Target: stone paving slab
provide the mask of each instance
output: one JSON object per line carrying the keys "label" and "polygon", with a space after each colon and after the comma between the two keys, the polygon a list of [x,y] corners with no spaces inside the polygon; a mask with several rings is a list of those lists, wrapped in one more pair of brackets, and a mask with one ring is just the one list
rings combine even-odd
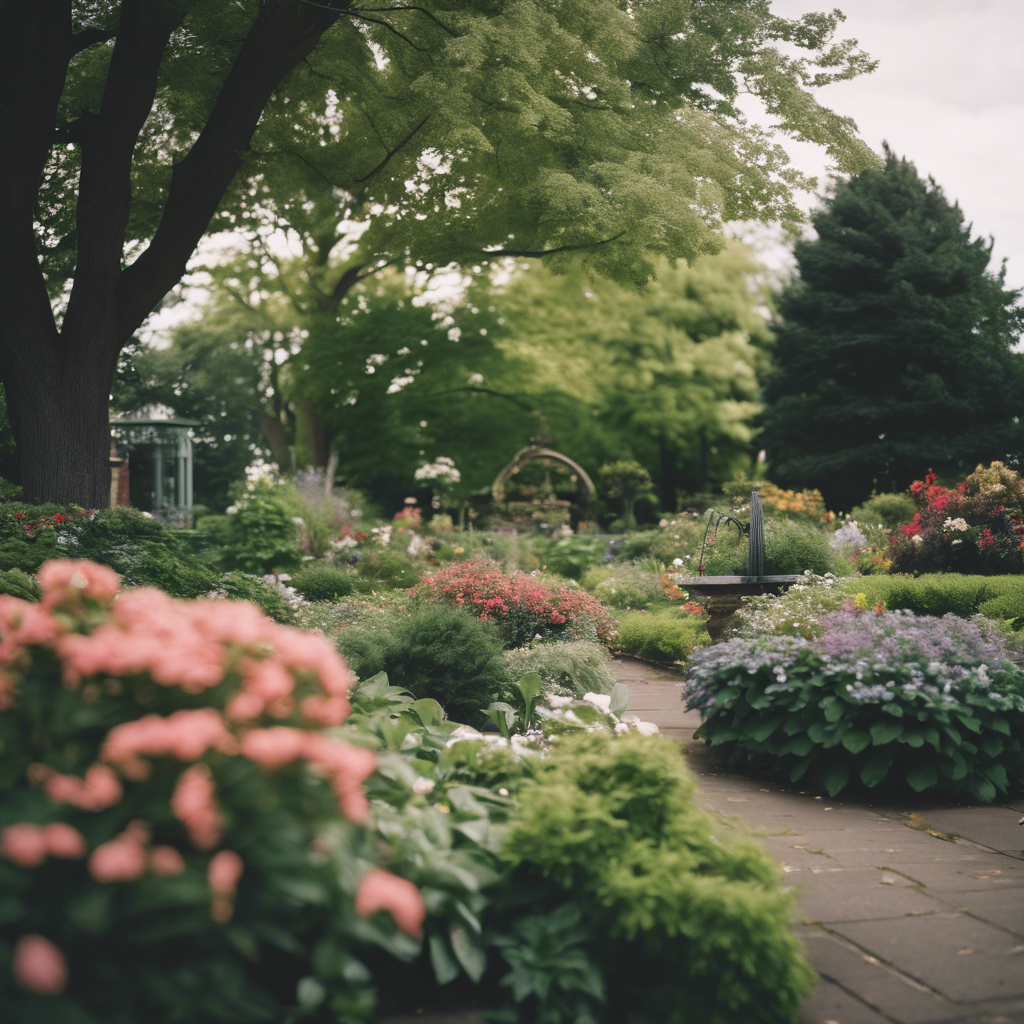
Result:
{"label": "stone paving slab", "polygon": [[[1024,941],[1024,900],[1007,898],[1011,895],[999,890],[988,890],[934,894],[936,899],[940,900],[952,909],[960,910],[1004,929],[1013,934],[1023,943]],[[1022,956],[1021,971],[1024,974],[1024,956]],[[1024,944],[1022,944],[1018,952],[1024,954]]]}
{"label": "stone paving slab", "polygon": [[951,999],[960,1002],[997,997],[1024,997],[1024,954],[1011,952],[1019,945],[1015,937],[996,927],[962,913],[930,915],[926,920],[910,918],[875,921],[848,922],[832,925],[831,929],[868,952]]}
{"label": "stone paving slab", "polygon": [[928,894],[909,880],[895,873],[874,868],[849,869],[826,867],[809,867],[788,872],[785,881],[786,886],[797,891],[799,914],[810,923],[832,924],[845,921],[882,920],[896,917],[917,916],[948,912],[951,906]]}
{"label": "stone paving slab", "polygon": [[1024,857],[1024,826],[1020,825],[1021,813],[1013,808],[995,806],[971,807],[966,815],[963,808],[927,808],[920,811],[920,818],[929,825],[942,831],[965,838],[982,846],[1017,857]]}

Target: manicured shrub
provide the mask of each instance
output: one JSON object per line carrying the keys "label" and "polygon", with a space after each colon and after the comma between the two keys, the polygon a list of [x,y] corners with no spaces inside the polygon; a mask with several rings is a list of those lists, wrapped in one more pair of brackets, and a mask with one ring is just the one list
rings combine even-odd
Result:
{"label": "manicured shrub", "polygon": [[480,560],[451,565],[423,579],[413,592],[419,600],[468,607],[482,618],[492,621],[497,625],[507,647],[518,647],[537,634],[542,636],[566,634],[573,638],[595,638],[604,643],[610,642],[614,633],[614,620],[595,598],[578,588],[545,584],[533,576],[520,572],[507,577],[497,565]]}
{"label": "manicured shrub", "polygon": [[914,499],[909,493],[884,493],[874,495],[851,511],[850,518],[860,523],[871,525],[877,524],[892,532],[902,525],[912,520],[918,509]]}
{"label": "manicured shrub", "polygon": [[771,858],[752,841],[721,842],[710,819],[695,804],[695,785],[677,749],[657,738],[629,735],[614,739],[600,732],[561,737],[547,757],[523,760],[524,780],[515,791],[517,806],[505,846],[505,856],[516,869],[496,910],[502,928],[494,930],[496,947],[510,969],[502,984],[511,985],[517,1006],[507,1020],[611,1022],[632,1019],[680,1024],[698,1019],[711,1024],[733,1024],[742,1020],[776,1024],[791,1021],[815,979],[790,928],[792,901]]}
{"label": "manicured shrub", "polygon": [[6,571],[0,570],[0,594],[5,594],[28,601],[38,601],[40,596],[40,587],[33,577],[18,569],[11,569]]}
{"label": "manicured shrub", "polygon": [[933,472],[912,484],[910,490],[919,507],[911,521],[902,525],[891,537],[890,552],[893,572],[958,572],[988,575],[1024,572],[1024,482],[1018,474],[1001,463],[995,462],[988,467],[978,466],[975,472],[951,489],[939,485]]}
{"label": "manicured shrub", "polygon": [[622,560],[635,560],[648,557],[670,566],[676,558],[688,563],[699,553],[706,522],[700,514],[683,512],[670,519],[662,520],[662,524],[657,528],[629,534],[621,543],[617,542],[617,553]]}
{"label": "manicured shrub", "polygon": [[351,675],[326,639],[276,625],[251,606],[226,601],[178,602],[151,588],[118,592],[119,577],[107,567],[78,561],[46,563],[40,574],[41,604],[0,598],[4,669],[0,723],[0,880],[4,909],[0,938],[0,1005],[11,1024],[45,1021],[175,1024],[283,1020],[295,1011],[296,992],[312,986],[332,1020],[366,1020],[368,987],[351,952],[355,939],[390,943],[392,929],[373,912],[385,907],[408,932],[417,934],[426,909],[414,886],[374,868],[379,846],[363,825],[370,807],[361,784],[375,769],[376,755],[322,732],[346,719]]}
{"label": "manicured shrub", "polygon": [[225,561],[230,568],[257,574],[292,570],[300,564],[299,532],[294,513],[291,493],[281,481],[262,479],[249,483],[229,511],[230,525],[226,532]]}
{"label": "manicured shrub", "polygon": [[355,590],[352,573],[333,566],[323,564],[306,568],[291,577],[290,585],[308,601],[331,601],[350,596]]}
{"label": "manicured shrub", "polygon": [[476,724],[485,708],[499,696],[507,675],[500,638],[493,624],[481,620],[467,609],[429,603],[407,613],[383,614],[343,629],[336,638],[336,644],[359,679],[363,680],[384,671],[392,684],[408,691],[418,698],[430,698],[439,701],[451,720]]}
{"label": "manicured shrub", "polygon": [[504,652],[510,679],[517,680],[527,673],[537,673],[549,689],[563,690],[580,699],[587,693],[609,694],[617,681],[607,650],[595,641],[579,640],[563,642],[542,642]]}
{"label": "manicured shrub", "polygon": [[651,613],[639,612],[625,615],[620,621],[617,646],[620,651],[637,657],[659,662],[678,663],[683,661],[697,648],[710,642],[704,618],[673,609],[661,612]]}
{"label": "manicured shrub", "polygon": [[404,553],[383,548],[373,548],[365,549],[356,565],[357,574],[363,582],[361,589],[369,590],[382,589],[403,589],[415,586],[422,578],[425,570],[423,565]]}
{"label": "manicured shrub", "polygon": [[906,611],[877,613],[853,611],[825,615],[817,639],[775,636],[725,642],[694,656],[690,667],[686,706],[699,710],[704,720],[696,735],[727,747],[733,762],[762,766],[788,775],[790,781],[835,795],[850,784],[968,795],[985,803],[1024,786],[1024,672],[1013,663],[995,625],[980,617],[968,622],[955,616],[917,617]]}

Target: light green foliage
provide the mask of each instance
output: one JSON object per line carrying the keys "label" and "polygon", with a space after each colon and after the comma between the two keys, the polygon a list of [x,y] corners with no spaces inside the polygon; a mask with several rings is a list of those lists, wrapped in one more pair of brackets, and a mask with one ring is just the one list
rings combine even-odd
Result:
{"label": "light green foliage", "polygon": [[[821,527],[799,521],[779,518],[766,519],[764,529],[766,574],[798,575],[808,571],[816,575],[845,570],[846,566],[835,559],[828,542],[828,536]],[[718,530],[716,543],[705,555],[705,575],[746,575],[749,557],[749,540],[747,536],[738,537],[736,529],[730,524],[723,523]]]}
{"label": "light green foliage", "polygon": [[603,694],[611,692],[617,678],[611,668],[609,655],[603,646],[593,641],[578,640],[538,643],[506,651],[504,655],[510,678],[517,679],[527,673],[537,673],[548,689],[563,690],[580,699],[588,692]]}
{"label": "light green foliage", "polygon": [[18,568],[17,569],[0,570],[0,593],[30,601],[38,601],[40,596],[40,589],[34,578]]}
{"label": "light green foliage", "polygon": [[[694,803],[695,785],[677,750],[660,740],[633,736],[612,739],[597,733],[561,738],[547,758],[529,760],[504,851],[516,870],[513,883],[531,890],[530,904],[521,903],[500,947],[512,970],[507,979],[520,1010],[508,1020],[620,1020],[627,1010],[641,1019],[681,1024],[698,1016],[712,1024],[730,1024],[747,1018],[779,1024],[791,1020],[802,997],[808,992],[814,978],[790,930],[791,901],[770,858],[751,841],[726,844],[712,837],[712,822]],[[539,952],[552,942],[541,918],[561,904],[580,909],[557,911],[565,930],[558,938],[559,957],[546,962]],[[563,960],[577,983],[568,991],[557,983]]]}
{"label": "light green foliage", "polygon": [[874,494],[851,511],[850,517],[861,525],[862,529],[878,524],[891,532],[901,525],[912,520],[919,509],[911,494],[905,493]]}
{"label": "light green foliage", "polygon": [[668,601],[661,583],[661,573],[659,565],[632,562],[616,564],[610,575],[591,587],[591,592],[605,605],[617,609],[646,610],[654,606],[668,605]]}
{"label": "light green foliage", "polygon": [[[699,553],[706,522],[698,513],[679,513],[657,529],[646,530],[628,535],[622,542],[616,545],[620,558],[635,559],[648,556],[666,565],[670,565],[679,557],[686,563],[693,562]],[[697,568],[688,564],[682,567],[682,572]]]}
{"label": "light green foliage", "polygon": [[594,536],[578,535],[563,537],[534,535],[529,538],[529,547],[539,566],[543,569],[569,579],[580,580],[591,568],[602,563],[608,550],[608,540]]}
{"label": "light green foliage", "polygon": [[248,601],[259,607],[262,612],[281,624],[296,624],[296,613],[280,591],[264,582],[260,577],[236,571],[222,575],[215,590],[228,598]]}
{"label": "light green foliage", "polygon": [[302,571],[292,576],[288,584],[307,600],[320,602],[331,601],[350,596],[355,591],[352,572],[326,564],[304,566]]}
{"label": "light green foliage", "polygon": [[374,616],[342,630],[336,637],[336,645],[360,680],[385,671],[393,683],[420,697],[438,700],[451,719],[475,723],[481,713],[498,695],[507,677],[501,642],[494,625],[482,621],[467,610],[438,604],[427,604],[409,611]]}
{"label": "light green foliage", "polygon": [[683,662],[693,650],[710,642],[704,621],[701,617],[675,610],[650,613],[638,612],[625,615],[620,619],[617,646],[622,652],[653,661],[676,663]]}
{"label": "light green foliage", "polygon": [[614,462],[604,464],[599,471],[599,477],[608,495],[622,500],[623,506],[623,519],[627,530],[636,529],[636,520],[634,509],[637,498],[650,492],[652,485],[651,475],[646,469],[633,459],[621,459]]}
{"label": "light green foliage", "polygon": [[298,566],[300,559],[299,534],[291,513],[291,501],[285,485],[279,481],[260,479],[248,484],[237,497],[231,513],[226,548],[226,561],[232,567],[246,572],[259,573],[289,570]]}
{"label": "light green foliage", "polygon": [[369,548],[364,551],[356,565],[356,569],[358,577],[357,586],[362,591],[373,592],[385,589],[405,589],[416,585],[422,578],[426,570],[422,564],[403,552],[386,548]]}

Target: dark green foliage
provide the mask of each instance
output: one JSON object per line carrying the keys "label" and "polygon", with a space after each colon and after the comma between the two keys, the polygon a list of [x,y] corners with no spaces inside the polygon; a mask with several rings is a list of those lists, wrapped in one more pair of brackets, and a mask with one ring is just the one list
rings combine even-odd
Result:
{"label": "dark green foliage", "polygon": [[620,651],[653,661],[666,662],[680,662],[686,659],[694,649],[709,643],[704,619],[681,611],[670,610],[656,613],[637,612],[624,616],[619,624],[617,646]]}
{"label": "dark green foliage", "polygon": [[680,1024],[700,1019],[708,1024],[735,1024],[740,1021],[781,1024],[792,1020],[814,977],[790,928],[791,900],[770,857],[750,840],[725,844],[714,838],[712,821],[695,805],[695,785],[678,750],[660,740],[629,735],[614,740],[595,733],[561,738],[547,758],[523,759],[527,780],[518,788],[518,810],[505,846],[505,856],[517,867],[501,906],[506,920],[497,944],[511,971],[502,982],[520,1004],[520,1012],[509,1020],[553,1022],[641,1020]]}
{"label": "dark green foliage", "polygon": [[38,601],[40,597],[40,590],[38,585],[32,577],[23,571],[16,569],[0,570],[0,594],[7,594],[25,600]]}
{"label": "dark green foliage", "polygon": [[279,623],[292,624],[296,622],[296,613],[281,593],[258,577],[241,572],[236,571],[221,576],[217,589],[224,592],[225,596],[234,599],[249,601],[256,605],[267,615]]}
{"label": "dark green foliage", "polygon": [[423,577],[426,567],[401,552],[382,548],[378,550],[365,550],[356,567],[357,573],[363,582],[363,589],[401,589],[415,586]]}
{"label": "dark green foliage", "polygon": [[349,596],[355,591],[352,572],[328,565],[318,565],[307,568],[292,576],[289,585],[308,601],[330,601]]}
{"label": "dark green foliage", "polygon": [[386,672],[392,684],[410,691],[418,698],[428,697],[439,701],[451,720],[476,723],[484,709],[498,696],[507,676],[500,637],[492,623],[482,621],[468,610],[437,604],[427,604],[407,614],[388,615],[367,623],[346,628],[336,638],[337,646],[358,678],[365,680],[379,672]]}
{"label": "dark green foliage", "polygon": [[271,481],[258,481],[248,487],[236,503],[236,510],[231,514],[226,540],[226,562],[232,568],[258,574],[291,570],[300,564],[297,526],[293,521],[284,491]]}
{"label": "dark green foliage", "polygon": [[798,277],[780,296],[774,371],[765,388],[764,439],[775,480],[787,487],[819,487],[831,508],[850,509],[876,490],[900,491],[930,466],[938,472],[962,471],[1020,450],[1018,416],[1024,357],[1011,350],[1021,330],[1020,294],[1004,288],[1004,272],[990,272],[991,242],[973,239],[958,207],[950,205],[934,181],[922,181],[913,165],[887,151],[885,168],[863,172],[838,186],[824,209],[813,218],[818,238],[796,244]]}
{"label": "dark green foliage", "polygon": [[218,587],[220,576],[193,556],[143,551],[138,557],[118,556],[116,567],[122,574],[125,584],[156,587],[174,597],[191,599],[205,596]]}
{"label": "dark green foliage", "polygon": [[850,517],[858,523],[867,526],[880,525],[891,531],[903,524],[910,521],[918,510],[917,505],[913,498],[907,493],[883,493],[873,495],[851,511]]}

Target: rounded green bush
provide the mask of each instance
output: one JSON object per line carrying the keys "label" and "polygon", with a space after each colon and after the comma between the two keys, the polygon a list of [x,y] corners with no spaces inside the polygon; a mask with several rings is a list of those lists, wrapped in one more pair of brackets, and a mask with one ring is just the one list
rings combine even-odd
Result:
{"label": "rounded green bush", "polygon": [[290,625],[296,623],[296,613],[280,591],[264,582],[261,578],[241,572],[236,571],[222,575],[218,582],[217,589],[230,599],[249,601],[259,607],[262,612],[279,623]]}
{"label": "rounded green bush", "polygon": [[591,591],[603,605],[619,609],[645,610],[654,605],[664,605],[667,600],[660,578],[659,571],[636,563],[624,563],[615,567],[611,575],[596,584]]}
{"label": "rounded green bush", "polygon": [[849,515],[852,520],[869,526],[878,524],[891,531],[903,524],[911,521],[918,510],[917,504],[909,493],[884,493],[875,495],[853,509]]}
{"label": "rounded green bush", "polygon": [[576,640],[538,643],[532,646],[507,650],[504,655],[510,679],[517,680],[527,673],[537,673],[548,687],[557,687],[568,691],[580,699],[587,693],[610,693],[618,679],[611,667],[611,659],[603,646],[595,641]]}
{"label": "rounded green bush", "polygon": [[441,704],[451,720],[475,724],[486,707],[499,696],[507,675],[500,635],[492,623],[483,621],[466,609],[437,604],[426,604],[406,613],[382,614],[367,622],[346,627],[337,635],[336,644],[357,677],[364,680],[380,672],[386,672],[391,684],[407,690],[419,698],[434,698]]}
{"label": "rounded green bush", "polygon": [[[838,566],[830,547],[827,535],[819,527],[795,520],[766,518],[764,531],[765,543],[765,574],[770,575],[799,575],[809,570],[812,574],[821,575],[840,569],[846,570],[847,566]],[[737,538],[735,529],[724,524],[719,528],[717,545],[705,554],[705,574],[710,576],[719,575],[746,575],[748,571],[749,553],[748,537]]]}
{"label": "rounded green bush", "polygon": [[142,549],[136,558],[133,551],[119,552],[117,557],[107,559],[122,576],[126,584],[138,586],[154,586],[174,597],[191,599],[203,596],[216,589],[219,583],[219,576],[193,557],[165,552]]}
{"label": "rounded green bush", "polygon": [[40,597],[40,589],[38,583],[27,573],[18,569],[11,569],[6,571],[0,570],[0,593],[10,595],[25,600],[38,601]]}
{"label": "rounded green bush", "polygon": [[686,659],[695,649],[708,643],[709,639],[703,618],[672,610],[653,613],[638,612],[626,615],[620,620],[617,646],[622,652],[653,661],[666,662],[680,662]]}
{"label": "rounded green bush", "polygon": [[[791,929],[792,897],[771,857],[751,840],[720,841],[718,828],[696,804],[696,785],[676,746],[653,737],[584,734],[562,737],[545,758],[522,759],[526,778],[516,792],[517,808],[503,853],[516,869],[496,910],[500,926],[499,950],[511,966],[532,962],[531,977],[543,975],[532,996],[531,1021],[661,1021],[677,1024],[698,1020],[711,1024],[736,1024],[740,1021],[783,1024],[792,1020],[815,978]],[[563,985],[564,969],[549,965],[551,948],[583,979],[579,984]]]}
{"label": "rounded green bush", "polygon": [[317,565],[303,570],[293,576],[290,581],[290,586],[309,601],[330,601],[349,596],[354,593],[355,587],[351,572],[330,565]]}
{"label": "rounded green bush", "polygon": [[357,574],[369,588],[403,589],[412,587],[419,583],[424,574],[425,568],[404,553],[382,549],[365,551],[356,566]]}

